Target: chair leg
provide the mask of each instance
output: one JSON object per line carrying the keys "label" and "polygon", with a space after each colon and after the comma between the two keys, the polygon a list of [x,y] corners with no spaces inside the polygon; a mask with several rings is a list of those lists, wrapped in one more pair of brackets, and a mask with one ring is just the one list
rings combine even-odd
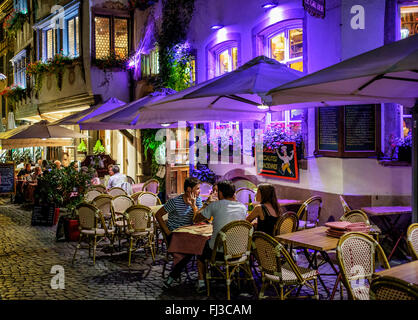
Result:
{"label": "chair leg", "polygon": [[318,287],[318,281],[316,277],[314,280],[314,294],[316,299],[319,300]]}
{"label": "chair leg", "polygon": [[93,264],[95,265],[96,248],[97,244],[97,236],[94,236],[93,252]]}
{"label": "chair leg", "polygon": [[230,276],[229,267],[230,266],[226,265],[226,277],[227,293],[227,300],[230,300],[230,285],[231,281]]}
{"label": "chair leg", "polygon": [[280,285],[280,300],[284,300],[284,289],[282,285]]}
{"label": "chair leg", "polygon": [[133,243],[133,238],[131,235],[130,240],[130,245],[128,251],[129,249],[128,256],[128,266],[132,265],[131,264],[131,258]]}
{"label": "chair leg", "polygon": [[78,244],[76,246],[72,261],[72,264],[74,264],[75,259],[77,251],[80,247],[81,246],[81,242],[83,237],[83,234],[80,234]]}
{"label": "chair leg", "polygon": [[209,298],[210,294],[210,275],[208,262],[206,260],[205,264],[206,274],[206,279],[207,295]]}
{"label": "chair leg", "polygon": [[262,283],[261,288],[259,294],[259,299],[263,299],[264,297],[264,292],[267,285],[267,284],[264,277],[262,279]]}

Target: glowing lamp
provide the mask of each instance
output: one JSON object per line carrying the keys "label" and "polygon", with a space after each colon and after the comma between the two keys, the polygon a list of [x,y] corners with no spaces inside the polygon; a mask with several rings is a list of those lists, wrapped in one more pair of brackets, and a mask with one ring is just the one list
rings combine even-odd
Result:
{"label": "glowing lamp", "polygon": [[268,2],[262,5],[263,10],[264,9],[270,9],[276,7],[278,4],[275,2]]}
{"label": "glowing lamp", "polygon": [[257,108],[261,110],[265,110],[269,109],[269,106],[267,105],[261,104],[263,105],[258,105]]}
{"label": "glowing lamp", "polygon": [[211,28],[213,30],[218,30],[223,28],[225,26],[223,25],[219,25],[221,24],[217,25],[212,25]]}
{"label": "glowing lamp", "polygon": [[161,126],[164,127],[169,127],[170,125],[170,123],[161,123]]}

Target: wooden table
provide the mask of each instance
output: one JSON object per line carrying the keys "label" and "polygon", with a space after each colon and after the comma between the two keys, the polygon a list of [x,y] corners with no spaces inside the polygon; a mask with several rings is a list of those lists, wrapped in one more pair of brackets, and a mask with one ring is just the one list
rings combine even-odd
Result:
{"label": "wooden table", "polygon": [[[405,214],[411,214],[413,209],[409,206],[380,206],[376,207],[366,207],[360,208],[370,217],[379,217],[385,226],[385,232],[394,245],[392,250],[388,257],[388,261],[390,260],[397,248],[407,257],[407,253],[403,251],[399,245],[402,239],[406,239],[405,238],[406,229],[397,237],[396,235],[398,231],[397,224],[401,216]],[[394,216],[395,214],[396,218],[394,222],[390,222],[390,216]]]}
{"label": "wooden table", "polygon": [[416,286],[418,286],[418,260],[400,265],[378,272],[373,275],[374,277],[389,276],[394,277],[415,285]]}
{"label": "wooden table", "polygon": [[[326,233],[327,227],[322,226],[314,228],[301,230],[296,232],[279,235],[275,237],[279,242],[304,248],[304,253],[309,263],[309,267],[311,267],[318,271],[319,266],[317,262],[317,253],[319,252],[326,263],[329,263],[336,275],[339,276],[339,271],[335,267],[328,255],[327,251],[336,249],[339,239],[327,236]],[[329,297],[333,297],[326,286],[318,273],[318,279],[326,291]],[[307,249],[313,250],[314,252],[310,258]],[[337,282],[334,286],[336,289]]]}
{"label": "wooden table", "polygon": [[291,205],[300,205],[304,202],[302,200],[288,199],[278,199],[278,201],[277,201],[280,207],[285,207]]}

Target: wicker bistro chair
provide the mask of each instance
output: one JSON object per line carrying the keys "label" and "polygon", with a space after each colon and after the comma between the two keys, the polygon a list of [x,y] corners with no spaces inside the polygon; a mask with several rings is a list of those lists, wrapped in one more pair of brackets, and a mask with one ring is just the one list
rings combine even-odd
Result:
{"label": "wicker bistro chair", "polygon": [[343,208],[344,212],[344,214],[349,213],[347,212],[351,211],[351,209],[345,200],[342,195],[339,195],[339,198]]}
{"label": "wicker bistro chair", "polygon": [[[87,203],[82,203],[77,206],[76,211],[79,218],[79,222],[80,236],[79,241],[75,249],[74,255],[72,261],[73,265],[76,255],[77,251],[80,247],[82,240],[87,240],[89,247],[89,256],[90,258],[91,247],[91,243],[93,240],[93,262],[95,265],[96,248],[98,243],[96,239],[101,238],[102,241],[105,237],[110,240],[113,246],[113,238],[114,230],[113,228],[109,229],[106,226],[103,215],[100,212],[100,210],[91,204]],[[98,228],[99,222],[101,223],[102,228]]]}
{"label": "wicker bistro chair", "polygon": [[151,192],[140,192],[142,193],[137,196],[137,204],[140,204],[146,206],[154,206],[161,205],[161,201],[157,195]]}
{"label": "wicker bistro chair", "polygon": [[127,192],[123,189],[119,187],[114,187],[110,189],[107,193],[113,197],[115,197],[121,195],[127,195]]}
{"label": "wicker bistro chair", "polygon": [[356,209],[357,210],[350,210],[343,215],[340,219],[340,221],[345,221],[354,223],[357,222],[363,222],[371,226],[370,234],[375,238],[378,243],[379,241],[379,236],[381,233],[381,231],[379,227],[375,225],[371,224],[370,220],[369,220],[367,215],[364,211]]}
{"label": "wicker bistro chair", "polygon": [[[314,292],[314,298],[319,299],[317,281],[317,270],[312,270],[300,267],[296,265],[291,256],[284,247],[284,246],[272,237],[263,232],[258,231],[254,233],[253,240],[253,248],[262,273],[262,285],[259,296],[259,300],[265,298],[264,294],[265,290],[269,284],[273,286],[278,297],[282,300],[286,299],[295,289],[304,286],[311,288]],[[280,290],[280,294],[277,290],[275,283],[279,284]],[[286,291],[285,292],[285,287],[292,287]],[[314,284],[310,283],[311,280]]]}
{"label": "wicker bistro chair", "polygon": [[132,200],[133,200],[135,204],[138,204],[138,196],[144,192],[142,191],[134,193],[131,195],[130,196]]}
{"label": "wicker bistro chair", "polygon": [[299,230],[304,229],[313,228],[318,226],[320,214],[322,206],[322,201],[321,197],[317,196],[313,196],[305,201],[298,210],[297,214],[299,221]]}
{"label": "wicker bistro chair", "polygon": [[298,228],[299,222],[299,220],[297,214],[291,211],[287,211],[278,219],[275,225],[273,230],[273,234],[274,236],[293,232],[296,232]]}
{"label": "wicker bistro chair", "polygon": [[133,205],[126,210],[123,215],[126,221],[126,225],[125,232],[129,240],[128,259],[128,266],[132,265],[131,264],[131,257],[133,250],[134,239],[137,243],[139,242],[143,242],[141,247],[150,249],[153,261],[155,264],[155,255],[154,232],[153,228],[151,225],[152,213],[150,208],[146,206],[140,205]]}
{"label": "wicker bistro chair", "polygon": [[[232,276],[240,270],[243,270],[248,277],[246,279],[252,281],[256,295],[257,293],[257,289],[249,264],[250,258],[252,239],[253,228],[252,224],[244,220],[237,220],[229,223],[223,227],[216,237],[214,247],[211,258],[205,262],[206,270],[207,295],[210,296],[210,280],[215,279],[225,279],[227,288],[227,299],[230,300],[230,287]],[[219,248],[223,249],[224,260],[222,261],[216,260],[216,253]],[[217,271],[222,275],[221,277],[213,276],[211,274],[212,268]]]}
{"label": "wicker bistro chair", "polygon": [[102,193],[106,193],[106,187],[104,185],[100,184],[101,185],[91,185],[90,188],[92,190],[96,190]]}
{"label": "wicker bistro chair", "polygon": [[114,222],[112,218],[113,217],[112,212],[112,196],[111,196],[107,194],[102,194],[93,199],[95,200],[93,200],[92,204],[100,210],[103,215],[105,219],[111,221],[112,226]]}
{"label": "wicker bistro chair", "polygon": [[[369,300],[369,284],[372,280],[372,276],[375,270],[376,253],[379,260],[385,269],[389,269],[390,266],[383,250],[379,244],[370,236],[363,233],[355,232],[349,232],[341,237],[337,245],[337,258],[343,281],[347,290],[349,299],[356,300]],[[359,284],[352,285],[352,281],[359,281]]]}
{"label": "wicker bistro chair", "polygon": [[90,190],[85,194],[84,199],[84,201],[90,203],[98,196],[102,195],[102,193],[97,190]]}
{"label": "wicker bistro chair", "polygon": [[159,190],[159,181],[155,179],[150,179],[145,182],[142,188],[142,191],[153,192],[151,193],[158,194]]}
{"label": "wicker bistro chair", "polygon": [[136,183],[134,179],[132,177],[128,176],[127,177],[127,182],[131,184],[135,184]]}
{"label": "wicker bistro chair", "polygon": [[372,280],[370,287],[370,298],[373,300],[418,300],[418,287],[412,284],[400,279],[388,276],[383,276]]}
{"label": "wicker bistro chair", "polygon": [[407,230],[407,242],[409,250],[411,255],[414,260],[418,260],[418,223],[414,223],[409,226]]}
{"label": "wicker bistro chair", "polygon": [[127,209],[135,204],[134,202],[129,196],[125,195],[121,195],[114,197],[112,200],[112,222],[116,229],[116,234],[118,235],[119,243],[119,248],[120,246],[120,241],[126,226],[123,214],[124,214]]}

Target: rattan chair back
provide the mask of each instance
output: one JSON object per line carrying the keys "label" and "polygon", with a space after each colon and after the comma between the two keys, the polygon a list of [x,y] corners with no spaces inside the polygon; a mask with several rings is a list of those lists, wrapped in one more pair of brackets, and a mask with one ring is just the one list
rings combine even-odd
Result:
{"label": "rattan chair back", "polygon": [[139,204],[145,206],[154,206],[162,204],[158,196],[155,194],[151,192],[143,192],[137,196],[137,204]]}
{"label": "rattan chair back", "polygon": [[241,188],[247,188],[256,191],[257,187],[255,184],[250,181],[246,179],[238,179],[234,181],[233,182],[234,186],[235,184],[236,190],[237,190]]}
{"label": "rattan chair back", "polygon": [[137,203],[138,205],[138,196],[142,193],[144,192],[142,191],[134,193],[131,195],[130,196],[136,205]]}
{"label": "rattan chair back", "polygon": [[97,227],[97,216],[99,209],[89,203],[80,203],[76,208],[76,214],[78,215],[79,221],[79,229],[81,230],[86,229],[84,230],[89,230],[93,229]]}
{"label": "rattan chair back", "polygon": [[344,214],[345,214],[351,211],[351,209],[345,200],[342,195],[339,195],[339,198],[343,208],[344,212]]}
{"label": "rattan chair back", "polygon": [[90,190],[85,194],[84,199],[87,202],[91,202],[98,196],[103,194],[97,190]]}
{"label": "rattan chair back", "polygon": [[106,193],[106,187],[104,185],[100,184],[101,185],[91,185],[90,188],[92,190],[96,190],[102,193]]}
{"label": "rattan chair back", "polygon": [[[376,254],[385,269],[390,269],[388,261],[384,252],[380,245],[371,237],[363,233],[355,232],[349,232],[341,237],[337,245],[337,258],[343,280],[347,289],[349,298],[355,300],[369,300],[369,284],[375,271]],[[354,284],[353,281],[360,282]]]}
{"label": "rattan chair back", "polygon": [[251,199],[253,203],[255,200],[255,191],[251,189],[247,188],[241,188],[236,191],[236,199],[240,202],[247,206],[247,205],[249,201],[249,196],[251,196]]}
{"label": "rattan chair back", "polygon": [[131,184],[135,184],[136,183],[134,179],[132,177],[128,176],[127,177],[127,182]]}
{"label": "rattan chair back", "polygon": [[[299,223],[299,225],[302,225],[303,229],[309,228],[308,227],[308,223],[312,223],[312,227],[317,227],[319,223],[320,211],[321,213],[322,205],[322,198],[318,196],[313,196],[308,199],[302,204],[297,213],[298,218],[300,222]],[[303,223],[301,223],[302,220]]]}
{"label": "rattan chair back", "polygon": [[134,205],[134,202],[129,196],[125,195],[118,195],[112,199],[112,206],[114,213],[123,214],[126,210],[127,209],[133,205]]}
{"label": "rattan chair back", "polygon": [[159,181],[155,179],[150,179],[145,182],[142,188],[142,191],[150,192],[156,194],[158,194],[159,190]]}
{"label": "rattan chair back", "polygon": [[409,250],[411,255],[414,260],[418,260],[418,223],[414,223],[409,226],[407,230],[407,242]]}
{"label": "rattan chair back", "polygon": [[[279,277],[280,281],[287,280],[283,278],[282,267],[286,264],[295,275],[299,282],[303,283],[303,278],[299,271],[298,267],[294,262],[290,255],[284,247],[275,239],[269,235],[263,232],[255,231],[253,237],[253,248],[261,270],[263,273],[272,275],[273,276]],[[290,271],[287,267],[286,272]]]}
{"label": "rattan chair back", "polygon": [[296,213],[291,211],[287,211],[278,219],[274,227],[273,231],[273,235],[280,235],[297,231],[299,225],[299,221],[298,217]]}
{"label": "rattan chair back", "polygon": [[[253,228],[252,224],[244,220],[237,220],[229,223],[222,228],[219,232],[216,238],[215,243],[215,248],[223,248],[225,262],[227,263],[230,260],[243,259],[244,261],[249,258],[251,250],[252,236],[253,232]],[[211,262],[215,262],[216,254],[217,249],[213,251]]]}
{"label": "rattan chair back", "polygon": [[360,210],[351,210],[347,212],[340,218],[341,221],[345,221],[354,223],[359,222],[363,222],[369,225],[370,225],[370,222],[367,215],[364,211]]}
{"label": "rattan chair back", "polygon": [[127,195],[127,192],[123,189],[120,187],[114,187],[110,189],[107,193],[113,197],[115,197],[121,195]]}
{"label": "rattan chair back", "polygon": [[112,196],[111,196],[107,194],[101,194],[94,199],[92,203],[94,206],[98,208],[103,215],[111,214],[112,212]]}
{"label": "rattan chair back", "polygon": [[127,218],[128,222],[128,226],[134,231],[145,231],[145,230],[150,228],[151,226],[151,221],[152,213],[150,208],[146,206],[140,205],[134,205],[130,207],[125,211],[126,220]]}
{"label": "rattan chair back", "polygon": [[400,279],[388,276],[383,276],[373,280],[370,286],[370,298],[373,300],[418,300],[418,287],[413,284]]}

